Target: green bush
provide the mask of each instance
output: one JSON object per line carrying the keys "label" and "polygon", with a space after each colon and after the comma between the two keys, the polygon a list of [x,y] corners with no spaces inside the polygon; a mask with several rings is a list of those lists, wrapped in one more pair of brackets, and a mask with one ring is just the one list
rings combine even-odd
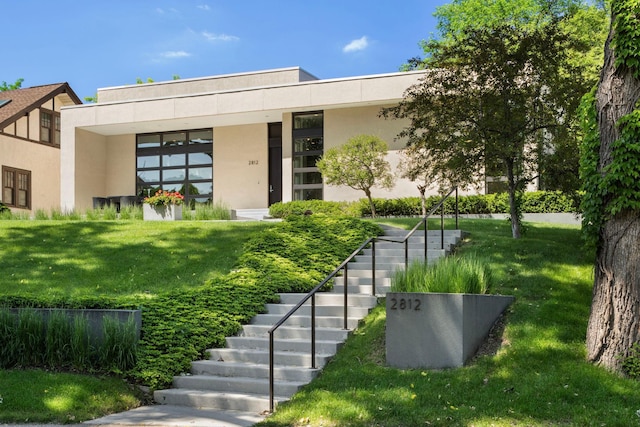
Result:
{"label": "green bush", "polygon": [[461,257],[451,256],[441,259],[433,265],[429,265],[422,260],[416,260],[411,263],[406,271],[402,270],[397,271],[392,278],[391,288],[393,292],[425,292],[486,294],[490,288],[492,275],[487,263],[477,258],[471,257]]}
{"label": "green bush", "polygon": [[[573,213],[578,212],[580,193],[569,194],[558,192],[537,191],[523,193],[521,212],[534,213],[551,213],[564,212]],[[507,193],[498,193],[494,194],[458,196],[458,213],[463,214],[476,214],[509,213],[509,202]],[[374,199],[374,205],[379,216],[386,217],[420,216],[422,214],[420,200],[417,196],[397,199]],[[367,201],[363,199],[352,204],[350,212],[353,212],[356,216],[365,217],[370,215]],[[450,215],[455,213],[455,197],[449,197],[444,204],[444,214]],[[431,196],[426,198],[425,203],[428,213],[441,201],[441,196]],[[436,213],[440,212],[439,208]]]}
{"label": "green bush", "polygon": [[636,342],[630,348],[628,356],[623,358],[622,368],[624,373],[629,377],[638,380],[640,379],[640,343]]}
{"label": "green bush", "polygon": [[270,216],[277,218],[286,218],[293,215],[304,215],[306,211],[315,214],[324,214],[332,216],[341,216],[350,214],[348,202],[339,202],[316,200],[309,200],[305,201],[279,202],[270,206],[269,211]]}

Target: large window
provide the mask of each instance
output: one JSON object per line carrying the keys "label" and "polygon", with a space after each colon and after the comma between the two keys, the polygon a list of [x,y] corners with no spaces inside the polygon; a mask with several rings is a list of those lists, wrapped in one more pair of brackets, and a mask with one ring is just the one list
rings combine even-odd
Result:
{"label": "large window", "polygon": [[57,112],[46,110],[40,110],[40,141],[51,144],[60,145],[60,114]]}
{"label": "large window", "polygon": [[197,203],[203,203],[210,202],[213,198],[213,132],[210,128],[203,130],[195,130],[137,135],[137,195],[143,197],[153,195],[157,190],[180,191],[185,197],[185,202],[193,207]]}
{"label": "large window", "polygon": [[322,177],[315,163],[320,159],[323,154],[323,112],[312,112],[310,113],[293,114],[293,200],[300,200],[323,199],[323,190]]}
{"label": "large window", "polygon": [[19,208],[30,209],[31,205],[31,172],[29,171],[2,166],[2,184],[3,188],[2,197],[2,201],[5,205]]}

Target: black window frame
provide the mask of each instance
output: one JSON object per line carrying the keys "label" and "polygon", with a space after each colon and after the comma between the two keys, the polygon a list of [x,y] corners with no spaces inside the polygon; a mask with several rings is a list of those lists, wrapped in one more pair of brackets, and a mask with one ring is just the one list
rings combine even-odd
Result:
{"label": "black window frame", "polygon": [[[324,187],[323,180],[309,184],[301,183],[296,183],[296,174],[316,174],[320,173],[314,161],[314,166],[296,166],[296,159],[311,156],[315,156],[318,160],[324,153],[324,111],[312,111],[310,112],[292,113],[292,200],[310,200],[315,199],[322,200],[324,196]],[[298,127],[296,118],[304,116],[316,116],[321,115],[320,121],[321,126],[305,127]],[[321,141],[319,148],[315,150],[296,150],[296,140],[307,139],[311,140],[318,139]],[[313,118],[307,123],[314,123]]]}
{"label": "black window frame", "polygon": [[[152,195],[159,189],[166,189],[165,186],[182,185],[181,192],[185,197],[185,204],[193,207],[197,200],[206,199],[207,203],[213,200],[213,129],[208,127],[203,129],[194,129],[136,134],[136,193],[140,198]],[[211,178],[195,179],[189,177],[189,170],[198,168],[211,168]],[[199,132],[211,132],[211,142],[200,144],[192,144],[190,135]],[[139,167],[137,158],[147,156],[159,156],[159,164],[149,167]],[[188,155],[193,153],[203,153],[210,156],[210,160],[206,163],[198,163],[190,164]],[[184,164],[171,166],[164,166],[165,156],[173,156],[184,155]],[[193,184],[203,184],[203,183],[211,185],[211,192],[202,194],[191,194],[191,188]],[[157,136],[158,140],[158,146],[138,147],[141,137]],[[152,181],[141,181],[139,172],[158,171],[158,180]],[[164,179],[165,171],[173,171],[184,171],[184,176],[179,179]],[[165,137],[171,137],[184,132],[184,138],[180,144],[179,139],[165,140]]]}

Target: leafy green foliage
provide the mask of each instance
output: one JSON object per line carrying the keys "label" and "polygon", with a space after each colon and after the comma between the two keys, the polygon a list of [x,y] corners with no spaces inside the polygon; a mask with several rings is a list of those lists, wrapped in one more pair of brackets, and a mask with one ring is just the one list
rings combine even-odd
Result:
{"label": "leafy green foliage", "polygon": [[584,136],[583,143],[581,147],[581,166],[580,175],[583,182],[584,197],[581,207],[583,214],[583,233],[588,244],[595,245],[599,236],[599,232],[604,222],[625,209],[640,211],[640,192],[637,187],[640,176],[640,120],[640,110],[635,110],[619,120],[620,138],[611,144],[611,162],[600,172],[600,140],[596,118],[595,95],[595,90],[585,96],[580,111]]}
{"label": "leafy green foliage", "polygon": [[627,356],[623,358],[622,368],[624,373],[631,378],[638,380],[640,380],[640,343],[636,342],[631,347]]}
{"label": "leafy green foliage", "polygon": [[604,198],[605,190],[601,183],[602,178],[598,170],[599,159],[600,139],[596,117],[595,99],[596,87],[584,96],[578,111],[582,130],[584,136],[580,149],[581,154],[580,165],[580,177],[583,183],[582,188],[585,193],[581,203],[583,236],[588,244],[595,247],[600,229],[604,219]]}
{"label": "leafy green foliage", "polygon": [[301,201],[281,202],[273,204],[269,207],[269,215],[275,218],[285,218],[291,215],[303,215],[309,212],[313,214],[319,213],[331,216],[349,215],[349,202],[340,202],[320,200],[299,200]]}
{"label": "leafy green foliage", "polygon": [[[487,28],[465,29],[453,43],[432,41],[430,65],[434,67],[421,82],[409,88],[398,106],[384,110],[383,114],[393,117],[409,119],[411,124],[399,136],[408,138],[408,144],[423,146],[435,172],[464,187],[474,185],[485,176],[506,177],[511,206],[511,217],[517,217],[516,193],[523,190],[536,174],[541,157],[547,150],[543,129],[555,134],[566,125],[585,89],[585,83],[579,77],[567,72],[571,67],[567,60],[566,46],[569,41],[556,22],[552,22],[526,30],[506,25]],[[517,220],[513,227],[514,237],[520,237]]]}
{"label": "leafy green foliage", "polygon": [[[276,218],[285,218],[292,215],[301,216],[307,211],[332,215],[346,215],[358,217],[370,217],[370,209],[368,200],[362,199],[355,202],[334,202],[314,200],[310,201],[298,201],[273,204],[270,208],[270,215]],[[567,193],[556,191],[537,191],[523,193],[520,200],[522,212],[529,213],[578,213],[582,194],[577,192]],[[476,214],[509,213],[509,202],[507,193],[493,193],[495,194],[458,196],[458,210],[460,214]],[[390,199],[372,198],[378,217],[400,216],[421,216],[421,199],[417,197],[406,197],[404,198]],[[440,202],[441,196],[431,196],[425,198],[425,207],[429,211]],[[445,202],[444,208],[445,214],[450,215],[455,213],[455,198],[448,198]]]}
{"label": "leafy green foliage", "polygon": [[640,44],[640,31],[638,25],[638,16],[640,16],[640,4],[635,0],[614,0],[611,6],[615,19],[613,23],[615,30],[612,41],[612,46],[615,51],[615,67],[625,66],[633,70],[634,78],[640,78],[640,50],[638,47]]}
{"label": "leafy green foliage", "polygon": [[[326,184],[331,185],[344,185],[364,192],[367,198],[371,203],[371,188],[378,187],[389,189],[393,187],[393,176],[390,171],[390,166],[385,157],[388,149],[387,143],[375,135],[358,135],[351,138],[342,146],[328,149],[317,163],[318,168],[322,174]],[[375,218],[375,208],[370,202],[371,214]]]}
{"label": "leafy green foliage", "polygon": [[422,260],[416,260],[412,262],[407,270],[398,270],[392,278],[391,288],[393,292],[421,292],[484,294],[488,293],[491,286],[492,274],[487,262],[479,258],[470,256],[466,257],[452,256],[438,260],[434,265],[429,265]]}
{"label": "leafy green foliage", "polygon": [[0,84],[0,92],[20,89],[24,80],[23,78],[18,78],[15,82],[11,84],[6,82],[7,81],[2,81]]}

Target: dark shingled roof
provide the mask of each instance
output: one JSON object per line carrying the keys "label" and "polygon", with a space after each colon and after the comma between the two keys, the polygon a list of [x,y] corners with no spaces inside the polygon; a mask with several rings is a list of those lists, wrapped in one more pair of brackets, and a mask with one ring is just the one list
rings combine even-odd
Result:
{"label": "dark shingled roof", "polygon": [[0,106],[0,131],[10,124],[30,111],[40,106],[54,97],[63,93],[68,94],[62,101],[63,105],[72,105],[81,104],[82,102],[73,91],[67,83],[53,84],[24,88],[8,91],[0,92],[0,101],[11,101]]}

